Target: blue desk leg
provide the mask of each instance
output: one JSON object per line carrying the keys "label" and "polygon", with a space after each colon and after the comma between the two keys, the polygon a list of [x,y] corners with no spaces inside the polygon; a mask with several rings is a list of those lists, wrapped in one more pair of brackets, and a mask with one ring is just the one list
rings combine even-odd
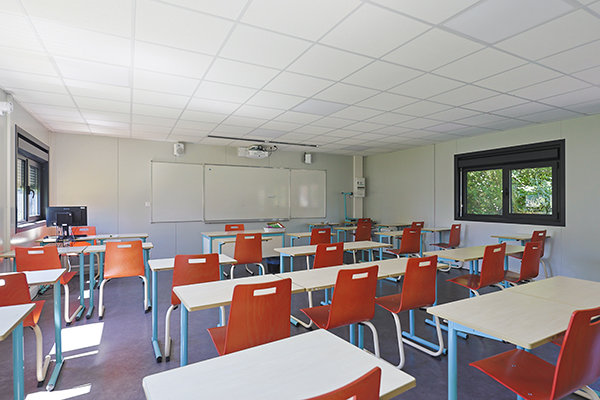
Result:
{"label": "blue desk leg", "polygon": [[364,349],[364,325],[359,323],[358,325],[357,323],[358,331],[358,347],[362,349]]}
{"label": "blue desk leg", "polygon": [[24,387],[24,351],[23,328],[23,324],[22,322],[12,331],[13,357],[13,396],[14,400],[23,400],[25,396]]}
{"label": "blue desk leg", "polygon": [[88,311],[86,315],[86,319],[90,319],[92,317],[95,305],[94,306],[94,302],[95,278],[95,272],[94,257],[95,253],[90,253],[90,260],[89,265],[90,263],[89,274],[89,300]]}
{"label": "blue desk leg", "polygon": [[157,271],[152,270],[152,303],[155,305],[152,309],[152,344],[154,351],[157,363],[160,363],[162,360],[162,355],[159,347],[158,340],[158,321],[157,292]]}
{"label": "blue desk leg", "polygon": [[55,387],[58,378],[64,362],[62,354],[61,320],[61,296],[60,279],[54,285],[53,289],[54,293],[54,312],[55,334],[56,360],[56,364],[46,387],[47,391],[52,391]]}
{"label": "blue desk leg", "polygon": [[[148,262],[149,256],[149,249],[145,249],[144,251],[143,249],[143,259],[145,270],[145,276],[147,284],[150,284],[150,270]],[[145,310],[146,313],[150,311],[152,308],[153,303],[151,297],[151,295],[148,290],[147,297],[147,299],[148,309]],[[152,281],[152,286],[154,283],[154,281]]]}
{"label": "blue desk leg", "polygon": [[448,400],[457,400],[457,337],[456,332],[453,321],[448,321]]}
{"label": "blue desk leg", "polygon": [[[84,254],[80,252],[79,257],[79,272],[80,294],[80,306],[79,310],[76,315],[75,319],[78,321],[81,319],[85,311],[85,287],[84,264]],[[68,299],[65,300],[68,301]]]}
{"label": "blue desk leg", "polygon": [[284,257],[283,253],[280,253],[280,273],[284,273],[285,272],[284,269]]}
{"label": "blue desk leg", "polygon": [[356,339],[355,324],[350,324],[349,327],[349,342],[354,345],[356,345]]}
{"label": "blue desk leg", "polygon": [[184,366],[188,364],[188,312],[185,306],[183,304],[180,306],[181,312],[181,316],[180,349],[180,366]]}

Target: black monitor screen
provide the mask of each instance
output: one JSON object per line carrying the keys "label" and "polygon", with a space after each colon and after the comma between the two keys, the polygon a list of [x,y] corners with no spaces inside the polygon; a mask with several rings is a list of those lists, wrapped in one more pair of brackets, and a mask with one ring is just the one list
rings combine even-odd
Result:
{"label": "black monitor screen", "polygon": [[46,227],[59,226],[87,226],[87,206],[54,206],[46,208]]}

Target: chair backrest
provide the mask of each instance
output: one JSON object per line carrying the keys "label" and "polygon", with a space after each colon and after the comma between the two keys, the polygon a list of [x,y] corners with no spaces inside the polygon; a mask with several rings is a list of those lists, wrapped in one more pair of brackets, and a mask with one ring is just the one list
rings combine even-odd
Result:
{"label": "chair backrest", "polygon": [[556,366],[553,385],[550,399],[557,399],[562,398],[577,390],[594,382],[600,378],[600,322],[598,318],[600,314],[600,307],[592,309],[580,310],[573,312],[563,341]]}
{"label": "chair backrest", "polygon": [[357,222],[357,224],[365,223],[369,222],[367,223],[372,223],[372,222],[371,218],[359,218]]}
{"label": "chair backrest", "polygon": [[504,261],[506,246],[506,242],[499,244],[486,246],[481,266],[480,277],[480,288],[504,281]]}
{"label": "chair backrest", "polygon": [[519,280],[533,279],[538,276],[539,272],[539,265],[542,254],[543,245],[539,242],[527,242],[525,248],[521,262],[520,275]]}
{"label": "chair backrest", "polygon": [[421,249],[421,228],[404,228],[401,240],[400,247],[400,253],[405,254],[416,253],[420,253]]}
{"label": "chair backrest", "polygon": [[262,233],[256,233],[254,234],[237,234],[235,243],[234,258],[238,264],[261,263],[262,261]]}
{"label": "chair backrest", "polygon": [[307,399],[308,400],[346,400],[350,399],[355,400],[379,400],[379,396],[381,377],[381,370],[379,367],[375,367],[368,372],[355,380],[344,386],[328,393]]}
{"label": "chair backrest", "polygon": [[325,228],[314,228],[311,230],[310,245],[315,245],[323,243],[331,243],[331,229],[332,228],[329,227]]}
{"label": "chair backrest", "polygon": [[373,318],[375,309],[375,298],[377,281],[378,269],[377,265],[364,268],[343,269],[339,271],[337,276],[327,325],[325,329],[330,329],[369,320]]}
{"label": "chair backrest", "polygon": [[434,305],[436,298],[437,256],[431,256],[420,258],[409,258],[408,260],[401,294],[400,311],[409,310]]}
{"label": "chair backrest", "polygon": [[364,222],[358,224],[355,232],[355,241],[370,241],[371,239],[371,222]]}
{"label": "chair backrest", "polygon": [[84,236],[96,235],[96,227],[94,226],[73,226],[75,227],[71,227],[71,233],[74,235],[86,235]]}
{"label": "chair backrest", "polygon": [[321,268],[325,267],[338,266],[343,265],[343,261],[344,251],[343,247],[344,243],[339,241],[338,243],[322,244],[318,244],[317,247],[313,264],[313,269]]}
{"label": "chair backrest", "polygon": [[244,225],[245,224],[226,224],[225,226],[225,230],[226,232],[233,231],[245,230]]}
{"label": "chair backrest", "polygon": [[460,245],[461,225],[462,224],[452,224],[448,243],[450,247],[457,247]]}
{"label": "chair backrest", "polygon": [[289,337],[290,333],[291,289],[291,279],[288,278],[265,283],[251,284],[239,284],[234,287],[228,325],[226,330],[225,349],[223,354],[226,354]]}
{"label": "chair backrest", "polygon": [[[175,255],[172,287],[186,285],[215,281],[220,280],[219,256],[216,252],[211,254],[187,255]],[[176,305],[182,302],[172,290],[171,304]]]}
{"label": "chair backrest", "polygon": [[125,242],[106,242],[104,277],[105,279],[123,277],[137,276],[144,275],[144,265],[142,241],[129,241]]}
{"label": "chair backrest", "polygon": [[45,246],[43,247],[34,247],[30,248],[22,247],[15,247],[15,253],[16,269],[18,272],[29,271],[55,269],[63,268],[62,267],[58,252],[57,247],[53,246]]}
{"label": "chair backrest", "polygon": [[543,257],[544,256],[545,242],[547,231],[545,230],[542,230],[538,231],[534,231],[532,235],[531,242],[538,242],[542,244],[541,257]]}
{"label": "chair backrest", "polygon": [[[0,275],[0,306],[8,306],[32,303],[26,276],[23,272],[19,272]],[[23,320],[24,326],[31,326],[35,325],[33,317],[33,311]]]}
{"label": "chair backrest", "polygon": [[411,228],[424,228],[424,221],[413,221],[411,225]]}

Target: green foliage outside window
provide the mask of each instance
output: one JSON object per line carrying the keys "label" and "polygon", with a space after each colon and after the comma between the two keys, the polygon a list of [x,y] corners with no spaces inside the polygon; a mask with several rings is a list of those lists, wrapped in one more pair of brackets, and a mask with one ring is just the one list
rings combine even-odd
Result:
{"label": "green foliage outside window", "polygon": [[467,213],[475,215],[502,215],[502,169],[489,170],[469,171],[467,174]]}
{"label": "green foliage outside window", "polygon": [[518,214],[529,214],[552,215],[552,167],[544,167],[542,168],[528,168],[511,170],[511,213]]}

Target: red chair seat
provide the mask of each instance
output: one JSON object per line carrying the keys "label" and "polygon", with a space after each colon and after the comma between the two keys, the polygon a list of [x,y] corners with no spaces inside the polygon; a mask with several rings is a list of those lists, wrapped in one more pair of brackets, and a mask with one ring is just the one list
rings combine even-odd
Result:
{"label": "red chair seat", "polygon": [[476,290],[479,288],[480,282],[480,275],[468,274],[454,278],[450,279],[447,281],[452,282],[458,284],[464,287],[466,287],[470,289]]}
{"label": "red chair seat", "polygon": [[516,393],[520,396],[529,400],[541,400],[550,398],[555,372],[555,366],[523,350],[516,349],[469,364],[491,376],[497,381]]}
{"label": "red chair seat", "polygon": [[68,284],[73,277],[74,276],[78,273],[77,272],[76,270],[73,270],[69,272],[64,273],[60,280],[60,284],[64,285]]}
{"label": "red chair seat", "polygon": [[32,302],[36,305],[32,312],[28,315],[24,321],[24,326],[31,327],[37,324],[40,318],[41,313],[45,302],[45,300],[41,300],[39,301],[34,301]]}
{"label": "red chair seat", "polygon": [[382,307],[390,312],[394,313],[398,313],[400,310],[402,296],[401,292],[397,294],[389,295],[376,298],[376,303]]}
{"label": "red chair seat", "polygon": [[319,306],[300,310],[309,317],[318,327],[325,330],[329,319],[330,309],[330,305],[326,305],[324,306]]}
{"label": "red chair seat", "polygon": [[504,280],[515,283],[520,281],[520,274],[513,271],[505,271],[504,278]]}
{"label": "red chair seat", "polygon": [[208,330],[210,334],[212,340],[219,355],[224,355],[226,350],[225,346],[226,340],[227,326],[225,326],[210,328]]}
{"label": "red chair seat", "polygon": [[446,243],[432,243],[431,246],[435,246],[445,249],[447,249],[455,246],[450,246],[450,244]]}

